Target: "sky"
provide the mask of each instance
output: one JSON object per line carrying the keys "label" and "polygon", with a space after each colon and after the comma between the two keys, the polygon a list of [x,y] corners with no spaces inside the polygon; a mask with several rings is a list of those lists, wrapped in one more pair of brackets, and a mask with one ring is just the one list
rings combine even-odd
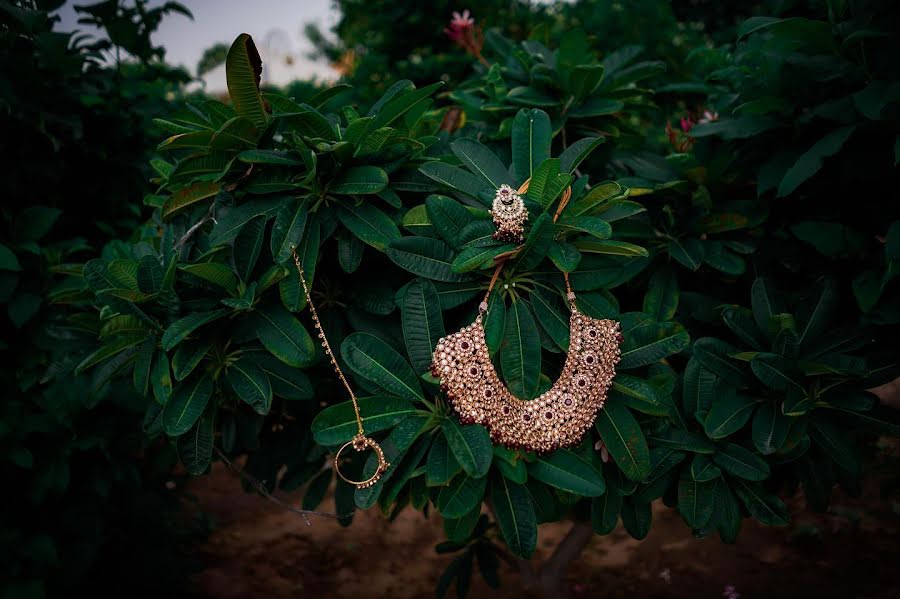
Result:
{"label": "sky", "polygon": [[[310,61],[303,55],[312,48],[301,31],[307,22],[316,22],[326,31],[337,22],[338,16],[330,0],[204,0],[180,0],[194,15],[193,21],[179,14],[171,14],[163,20],[153,39],[154,43],[165,47],[167,63],[185,66],[193,75],[204,50],[219,42],[230,44],[239,33],[249,33],[257,44],[264,62],[263,78],[268,83],[283,84],[295,79],[317,78],[332,79],[337,76],[327,63]],[[77,24],[77,15],[73,6],[77,4],[91,4],[93,0],[70,0],[57,12],[61,19],[60,31],[84,27]],[[224,73],[214,73],[206,78],[209,91],[217,91],[224,83]],[[162,5],[165,0],[151,0],[150,6]],[[284,57],[290,53],[294,64],[288,64]]]}

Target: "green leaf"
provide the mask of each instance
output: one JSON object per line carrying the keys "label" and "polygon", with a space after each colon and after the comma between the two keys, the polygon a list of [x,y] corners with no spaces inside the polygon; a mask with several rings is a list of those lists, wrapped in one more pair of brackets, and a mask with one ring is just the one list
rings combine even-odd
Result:
{"label": "green leaf", "polygon": [[215,432],[215,421],[214,410],[205,409],[201,417],[187,433],[177,437],[176,448],[179,459],[189,474],[197,476],[204,474],[209,467],[212,457]]}
{"label": "green leaf", "polygon": [[268,415],[272,402],[272,389],[268,378],[263,370],[255,363],[249,359],[243,357],[227,366],[226,379],[239,398],[251,407],[260,415]]}
{"label": "green leaf", "polygon": [[291,367],[268,353],[262,352],[255,352],[248,355],[265,373],[270,383],[273,395],[286,400],[304,400],[313,399],[314,391],[311,381],[301,370]]}
{"label": "green leaf", "polygon": [[462,426],[452,417],[445,420],[442,428],[448,444],[456,460],[468,475],[477,478],[485,476],[489,469],[493,457],[491,440],[487,430],[482,426],[477,424]]}
{"label": "green leaf", "polygon": [[547,255],[557,268],[564,272],[570,273],[574,271],[578,266],[582,257],[580,251],[573,244],[563,241],[553,241],[550,246]]}
{"label": "green leaf", "polygon": [[685,469],[680,476],[678,487],[678,509],[687,524],[694,529],[699,529],[706,526],[712,516],[714,505],[716,482],[699,482],[691,478],[689,470]]}
{"label": "green leaf", "polygon": [[650,471],[651,465],[649,447],[638,422],[624,405],[608,402],[598,414],[595,425],[610,455],[628,479],[636,481],[642,480]]}
{"label": "green leaf", "polygon": [[703,247],[699,240],[692,238],[684,238],[680,239],[671,239],[668,244],[669,255],[687,268],[693,271],[697,271],[703,262],[704,254]]}
{"label": "green leaf", "polygon": [[75,369],[76,376],[87,369],[107,359],[117,355],[137,345],[145,340],[145,336],[130,336],[118,337],[107,343],[106,343],[83,359]]}
{"label": "green leaf", "polygon": [[[317,444],[328,447],[338,446],[351,440],[358,432],[352,400],[327,407],[316,416],[311,425],[311,430]],[[416,412],[414,406],[406,400],[397,397],[383,396],[357,398],[363,426],[367,434],[373,434],[392,428]]]}
{"label": "green leaf", "polygon": [[467,540],[472,534],[481,515],[481,506],[479,505],[461,518],[444,518],[443,527],[448,540],[452,542],[461,543]]}
{"label": "green leaf", "polygon": [[387,251],[388,256],[399,266],[412,273],[433,280],[448,282],[461,282],[471,279],[470,275],[457,273],[452,270],[451,266],[454,257],[452,249],[441,240],[421,237],[404,237],[393,241]]}
{"label": "green leaf", "polygon": [[568,350],[570,334],[569,325],[569,320],[566,308],[558,295],[541,288],[536,288],[530,295],[531,304],[534,314],[541,326],[553,340],[560,349],[564,351]]}
{"label": "green leaf", "polygon": [[524,245],[518,254],[518,267],[522,269],[528,269],[535,268],[546,255],[553,241],[554,231],[555,228],[550,215],[545,212],[538,217],[533,224]]}
{"label": "green leaf", "polygon": [[261,198],[248,201],[231,208],[224,216],[220,216],[209,235],[209,242],[210,246],[224,245],[235,238],[246,224],[258,217],[264,217],[269,218],[278,212],[282,205],[283,199],[277,198]]}
{"label": "green leaf", "polygon": [[211,345],[209,341],[198,340],[196,341],[189,341],[179,345],[172,359],[172,367],[174,376],[177,381],[181,381],[188,377],[193,371],[210,349]]}
{"label": "green leaf", "polygon": [[577,241],[572,244],[582,252],[612,255],[630,257],[646,257],[650,255],[647,249],[637,245],[626,242],[611,240],[590,240],[586,241]]}
{"label": "green leaf", "polygon": [[349,236],[341,236],[337,238],[338,248],[338,259],[341,267],[344,272],[351,274],[355,272],[361,263],[363,255],[364,247],[363,243],[354,235]]}
{"label": "green leaf", "polygon": [[169,362],[166,353],[161,350],[157,352],[151,368],[150,381],[155,401],[161,405],[165,405],[171,395],[173,385]]}
{"label": "green leaf", "polygon": [[170,436],[179,436],[189,431],[201,416],[211,396],[213,384],[211,378],[206,374],[202,374],[179,384],[174,390],[163,408],[161,419],[163,431]]}
{"label": "green leaf", "polygon": [[643,312],[652,316],[656,320],[661,322],[673,319],[678,306],[679,298],[679,289],[675,272],[669,268],[661,268],[654,273],[650,280],[647,292],[644,297]]}
{"label": "green leaf", "polygon": [[400,354],[386,343],[374,335],[360,332],[351,334],[344,339],[341,348],[341,355],[353,372],[375,383],[384,389],[400,397],[413,401],[425,399],[416,374]]}
{"label": "green leaf", "polygon": [[702,366],[696,358],[692,357],[688,362],[685,368],[682,393],[683,406],[686,413],[693,416],[699,413],[704,414],[708,412],[712,404],[715,395],[718,377]]}
{"label": "green leaf", "polygon": [[620,401],[628,407],[639,412],[655,416],[667,416],[669,412],[669,406],[661,401],[656,388],[646,380],[623,373],[618,373],[613,381],[612,390],[615,395],[614,401]]}
{"label": "green leaf", "polygon": [[720,439],[728,437],[739,430],[749,421],[757,404],[751,397],[736,393],[735,389],[731,386],[719,383],[715,385],[715,396],[709,411],[703,424],[707,436],[712,439]]}
{"label": "green leaf", "polygon": [[650,364],[682,351],[688,347],[690,340],[687,332],[681,325],[674,322],[667,322],[639,328],[632,331],[624,331],[625,339],[621,347],[621,353],[618,368],[623,369],[634,368]]}
{"label": "green leaf", "polygon": [[162,346],[164,350],[169,351],[202,326],[219,319],[227,314],[228,310],[217,310],[208,312],[199,312],[193,313],[178,320],[173,323],[167,328],[162,337]]}
{"label": "green leaf", "polygon": [[827,418],[814,415],[810,420],[810,425],[809,433],[812,440],[824,453],[842,469],[854,475],[858,475],[860,471],[860,464],[853,444],[843,429]]}
{"label": "green leaf", "polygon": [[228,91],[237,114],[242,117],[249,119],[259,131],[264,130],[268,120],[264,103],[260,95],[259,90],[262,68],[262,62],[251,37],[247,34],[240,34],[236,39],[229,50],[226,59],[226,75]]}
{"label": "green leaf", "polygon": [[161,214],[163,221],[167,221],[174,216],[188,209],[193,207],[197,204],[216,196],[221,189],[221,183],[201,181],[202,182],[196,182],[177,191],[168,198],[163,205]]}
{"label": "green leaf", "polygon": [[787,440],[791,425],[795,421],[791,418],[783,415],[776,403],[770,402],[760,406],[754,417],[752,425],[752,440],[758,451],[764,455],[773,454],[783,446]]}
{"label": "green leaf", "polygon": [[280,264],[291,258],[292,248],[299,245],[306,225],[308,210],[308,204],[306,200],[290,200],[285,202],[283,206],[276,215],[273,225],[270,238],[270,249],[275,262]]}
{"label": "green leaf", "polygon": [[442,434],[437,434],[430,449],[426,463],[426,484],[429,486],[439,486],[446,485],[455,475],[461,471],[461,467],[454,456],[446,437]]}
{"label": "green leaf", "polygon": [[505,331],[503,341],[499,350],[499,358],[502,371],[510,392],[519,399],[530,399],[536,396],[541,369],[541,354],[540,341],[534,320],[523,299],[518,299],[509,306],[506,313]]}
{"label": "green leaf", "polygon": [[432,361],[433,352],[438,340],[445,335],[439,298],[436,290],[431,282],[426,279],[417,278],[406,287],[401,304],[401,320],[403,335],[407,351],[415,372],[421,373],[427,371]]}
{"label": "green leaf", "polygon": [[767,479],[770,474],[770,468],[763,458],[748,450],[733,443],[725,443],[718,452],[713,455],[713,461],[725,472],[741,479],[752,481],[759,481]]}
{"label": "green leaf", "polygon": [[693,480],[700,482],[707,482],[715,480],[721,476],[721,470],[715,464],[711,457],[705,454],[696,454],[691,463],[690,470],[690,474]]}
{"label": "green leaf", "polygon": [[472,215],[462,204],[448,197],[439,195],[429,195],[426,199],[425,205],[428,218],[435,228],[439,235],[453,247],[458,247],[462,245],[462,238],[461,234],[466,225],[472,222]]}
{"label": "green leaf", "polygon": [[530,178],[542,162],[550,157],[550,149],[552,137],[552,128],[549,117],[544,111],[536,109],[521,109],[513,120],[511,135],[512,159],[512,172],[517,182],[521,183]]}
{"label": "green leaf", "polygon": [[560,163],[560,170],[564,173],[574,173],[582,161],[586,159],[595,149],[605,142],[606,137],[587,137],[579,140],[573,143],[561,153],[559,157]]}
{"label": "green leaf", "polygon": [[625,528],[631,536],[637,540],[641,540],[645,538],[649,532],[652,522],[652,511],[650,503],[637,503],[628,498],[623,501],[621,512],[622,521]]}
{"label": "green leaf", "polygon": [[485,185],[497,189],[503,184],[515,185],[508,173],[506,167],[493,152],[476,140],[467,138],[462,138],[450,143],[452,151],[468,169],[482,180]]}
{"label": "green leaf", "polygon": [[801,155],[785,174],[779,185],[777,197],[783,197],[795,191],[800,185],[818,172],[824,164],[824,159],[838,153],[856,129],[856,125],[840,127],[831,131],[814,144],[811,148]]}
{"label": "green leaf", "polygon": [[758,278],[754,280],[751,289],[751,304],[753,315],[759,330],[766,334],[769,330],[769,322],[772,317],[785,312],[779,296],[775,292],[770,282],[763,278]]}
{"label": "green leaf", "polygon": [[367,131],[372,132],[378,129],[389,125],[412,109],[416,105],[428,99],[434,91],[443,86],[444,82],[437,82],[425,87],[404,93],[397,93],[384,103],[373,106],[373,110],[369,115],[374,117]]}
{"label": "green leaf", "polygon": [[487,267],[488,265],[493,266],[495,257],[515,249],[517,247],[512,244],[502,244],[504,245],[466,247],[456,256],[451,265],[451,269],[456,273],[465,273]]}
{"label": "green leaf", "polygon": [[752,311],[746,308],[737,306],[729,306],[724,309],[722,313],[723,320],[732,332],[740,338],[743,342],[748,344],[753,350],[761,350],[764,344],[764,340],[760,332],[755,323]]}
{"label": "green leaf", "polygon": [[149,391],[149,384],[151,376],[153,357],[156,351],[157,338],[149,335],[139,348],[135,358],[135,363],[133,371],[133,382],[135,390],[142,396],[147,396]]}
{"label": "green leaf", "polygon": [[328,188],[329,193],[336,194],[352,195],[375,194],[384,190],[388,184],[388,175],[383,169],[372,166],[356,166],[341,172]]}
{"label": "green leaf", "polygon": [[263,245],[266,229],[266,223],[268,219],[266,216],[258,216],[247,223],[240,231],[234,241],[232,252],[236,272],[241,279],[246,282],[250,281]]}
{"label": "green leaf", "polygon": [[238,155],[238,159],[242,162],[252,164],[264,164],[288,166],[299,166],[304,164],[302,160],[291,156],[288,152],[283,151],[254,149],[242,151]]}
{"label": "green leaf", "polygon": [[598,497],[606,493],[606,485],[601,472],[578,454],[568,449],[559,449],[546,455],[539,455],[528,466],[529,476],[556,488],[585,497]]}
{"label": "green leaf", "polygon": [[238,280],[231,268],[225,264],[217,262],[209,262],[207,263],[202,263],[183,265],[178,266],[178,270],[197,277],[220,287],[232,295],[237,292]]}
{"label": "green leaf", "polygon": [[802,348],[806,348],[815,343],[816,338],[825,331],[835,312],[839,301],[837,285],[833,279],[824,279],[821,284],[821,292],[813,303],[804,312],[801,324],[798,328],[799,342]]}
{"label": "green leaf", "polygon": [[595,533],[602,535],[608,535],[615,529],[622,506],[622,495],[616,491],[608,488],[604,494],[598,497],[592,498],[591,509],[591,514],[592,526]]}
{"label": "green leaf", "polygon": [[481,503],[484,497],[488,477],[472,478],[464,474],[459,474],[447,485],[440,488],[435,504],[439,512],[446,518],[461,518]]}
{"label": "green leaf", "polygon": [[721,340],[710,337],[705,337],[697,340],[693,345],[694,356],[703,366],[721,378],[736,386],[741,387],[746,385],[748,380],[746,372],[739,362],[731,358],[740,352],[737,348]]}
{"label": "green leaf", "polygon": [[796,368],[792,361],[777,354],[764,352],[759,352],[750,361],[751,370],[762,383],[775,390],[785,392],[791,389],[795,392],[805,393],[805,389],[795,377]]}
{"label": "green leaf", "polygon": [[[301,265],[307,285],[312,288],[314,281],[320,246],[320,228],[319,219],[314,216],[307,219],[306,226],[296,250],[301,261]],[[302,310],[307,304],[306,294],[301,283],[299,274],[295,265],[286,264],[282,269],[286,275],[278,281],[279,293],[283,306],[290,311],[294,312]]]}
{"label": "green leaf", "polygon": [[395,223],[383,212],[372,204],[363,202],[358,204],[350,203],[342,203],[337,215],[342,223],[357,237],[367,244],[381,251],[385,251],[392,242],[401,238],[401,234]]}
{"label": "green leaf", "polygon": [[481,199],[480,195],[483,190],[490,190],[481,179],[460,168],[440,162],[435,161],[426,163],[419,167],[419,171],[427,177],[444,185],[478,200],[483,204],[489,203]]}
{"label": "green leaf", "polygon": [[301,368],[310,365],[315,358],[315,346],[311,337],[300,322],[280,304],[272,304],[256,310],[257,317],[256,332],[259,339],[269,352],[288,365]]}
{"label": "green leaf", "polygon": [[491,477],[491,504],[502,534],[510,551],[516,556],[522,559],[529,559],[535,551],[538,536],[537,523],[530,493],[525,486],[510,481],[501,475],[496,474]]}
{"label": "green leaf", "polygon": [[745,505],[749,514],[766,526],[786,526],[790,518],[787,508],[778,498],[765,492],[760,484],[749,483],[735,478],[732,482],[734,491]]}

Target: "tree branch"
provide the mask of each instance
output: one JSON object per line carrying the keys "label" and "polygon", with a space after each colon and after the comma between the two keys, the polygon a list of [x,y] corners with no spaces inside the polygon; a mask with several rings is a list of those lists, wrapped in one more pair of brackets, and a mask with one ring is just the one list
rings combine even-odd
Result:
{"label": "tree branch", "polygon": [[562,578],[572,562],[577,559],[594,535],[590,521],[575,521],[567,534],[557,546],[550,558],[546,561],[541,569],[539,580],[542,593],[547,597],[559,598],[568,596],[567,590],[562,587]]}
{"label": "tree branch", "polygon": [[294,506],[272,495],[263,483],[248,473],[234,465],[218,447],[214,447],[215,451],[218,456],[232,472],[252,486],[260,495],[284,509],[303,517],[307,525],[311,526],[309,515],[335,519],[340,519],[351,516],[353,514],[340,514],[301,509]]}

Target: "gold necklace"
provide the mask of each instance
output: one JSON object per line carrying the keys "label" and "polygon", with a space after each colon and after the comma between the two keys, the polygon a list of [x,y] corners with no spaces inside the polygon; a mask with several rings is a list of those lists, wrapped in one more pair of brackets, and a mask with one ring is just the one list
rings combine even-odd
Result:
{"label": "gold necklace", "polygon": [[[304,274],[300,259],[293,244],[292,247],[292,254],[308,304],[321,344],[330,360],[335,371],[350,396],[354,410],[358,433],[337,451],[333,459],[334,469],[343,480],[360,488],[367,488],[375,484],[388,468],[390,464],[386,461],[382,448],[374,439],[365,435],[364,429],[356,396],[337,362],[326,337],[312,299]],[[340,467],[340,458],[342,453],[347,447],[351,447],[358,452],[371,448],[377,456],[378,466],[375,472],[370,478],[360,481],[351,480],[342,473]]]}
{"label": "gold necklace", "polygon": [[[567,273],[563,272],[571,315],[569,351],[560,377],[547,392],[532,400],[522,400],[514,396],[501,381],[490,359],[483,326],[483,315],[487,313],[490,294],[504,265],[505,259],[496,268],[474,322],[455,333],[440,339],[433,354],[431,374],[440,379],[440,385],[462,424],[482,423],[489,431],[493,442],[511,448],[544,453],[579,443],[605,402],[619,360],[622,337],[618,321],[591,318],[578,311]],[[571,187],[565,191],[553,219],[555,223],[571,196]],[[522,194],[528,190],[527,180],[517,193]]]}

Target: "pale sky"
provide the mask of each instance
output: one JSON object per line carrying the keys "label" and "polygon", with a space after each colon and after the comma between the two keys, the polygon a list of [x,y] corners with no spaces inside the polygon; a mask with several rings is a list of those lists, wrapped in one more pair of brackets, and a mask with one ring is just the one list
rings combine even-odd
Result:
{"label": "pale sky", "polygon": [[[163,20],[153,39],[154,43],[165,47],[167,62],[185,66],[191,74],[195,74],[197,64],[204,50],[218,42],[230,44],[239,33],[249,33],[257,45],[265,63],[263,77],[271,83],[284,84],[294,79],[314,77],[334,78],[335,74],[326,63],[310,62],[303,55],[312,48],[302,32],[304,24],[315,21],[326,31],[336,23],[338,16],[330,0],[227,0],[180,0],[194,15],[193,21],[179,14],[172,14]],[[73,5],[91,4],[93,0],[69,0],[58,13],[62,20],[58,29],[67,30],[79,27]],[[208,82],[212,92],[219,87],[218,78],[214,72]],[[285,54],[293,57],[293,64],[288,66],[284,59]],[[150,6],[162,5],[165,0],[151,0]]]}

